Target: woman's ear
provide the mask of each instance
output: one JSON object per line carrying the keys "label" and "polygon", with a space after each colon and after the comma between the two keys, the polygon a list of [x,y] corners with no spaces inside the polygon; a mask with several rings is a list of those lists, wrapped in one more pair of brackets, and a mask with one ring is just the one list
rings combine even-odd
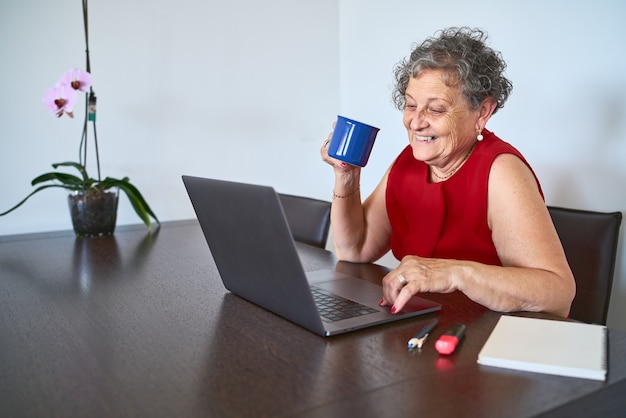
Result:
{"label": "woman's ear", "polygon": [[487,97],[481,104],[478,110],[477,130],[481,130],[485,127],[487,122],[490,118],[495,110],[497,105],[496,101],[491,97]]}

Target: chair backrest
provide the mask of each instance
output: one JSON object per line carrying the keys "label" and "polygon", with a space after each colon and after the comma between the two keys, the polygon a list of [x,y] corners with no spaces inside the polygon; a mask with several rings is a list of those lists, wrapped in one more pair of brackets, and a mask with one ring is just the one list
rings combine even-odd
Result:
{"label": "chair backrest", "polygon": [[279,197],[294,239],[301,242],[322,248],[325,248],[328,237],[330,224],[330,211],[331,203],[327,201],[310,198],[279,193]]}
{"label": "chair backrest", "polygon": [[613,212],[607,213],[547,206],[549,211],[576,281],[576,295],[573,301],[570,313],[570,318],[585,322],[605,325],[606,323],[616,259],[619,231],[622,218],[622,212]]}

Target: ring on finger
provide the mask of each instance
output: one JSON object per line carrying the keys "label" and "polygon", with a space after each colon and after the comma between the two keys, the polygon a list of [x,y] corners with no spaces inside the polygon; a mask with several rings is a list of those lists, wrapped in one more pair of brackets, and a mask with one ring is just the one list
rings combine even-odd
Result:
{"label": "ring on finger", "polygon": [[329,142],[330,144],[330,139],[329,139],[325,140],[325,141],[323,145],[323,147],[328,148]]}
{"label": "ring on finger", "polygon": [[402,274],[398,274],[397,277],[398,280],[402,286],[404,286],[408,283]]}

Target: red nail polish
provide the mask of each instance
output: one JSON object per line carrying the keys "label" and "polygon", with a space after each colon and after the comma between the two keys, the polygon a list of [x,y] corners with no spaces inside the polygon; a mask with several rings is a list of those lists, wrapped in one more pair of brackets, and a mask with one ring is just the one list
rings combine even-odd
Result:
{"label": "red nail polish", "polygon": [[379,305],[379,306],[383,306],[385,302],[384,299],[384,298],[380,300]]}
{"label": "red nail polish", "polygon": [[393,305],[390,311],[393,315],[394,314],[397,312],[397,308],[394,306]]}

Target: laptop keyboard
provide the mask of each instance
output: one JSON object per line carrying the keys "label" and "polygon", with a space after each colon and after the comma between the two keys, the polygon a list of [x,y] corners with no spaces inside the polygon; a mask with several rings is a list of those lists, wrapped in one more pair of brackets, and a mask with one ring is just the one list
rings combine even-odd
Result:
{"label": "laptop keyboard", "polygon": [[372,313],[378,312],[378,310],[348,299],[343,298],[339,296],[331,294],[323,290],[313,286],[311,286],[313,297],[321,317],[324,322],[333,322],[341,320],[360,316]]}

